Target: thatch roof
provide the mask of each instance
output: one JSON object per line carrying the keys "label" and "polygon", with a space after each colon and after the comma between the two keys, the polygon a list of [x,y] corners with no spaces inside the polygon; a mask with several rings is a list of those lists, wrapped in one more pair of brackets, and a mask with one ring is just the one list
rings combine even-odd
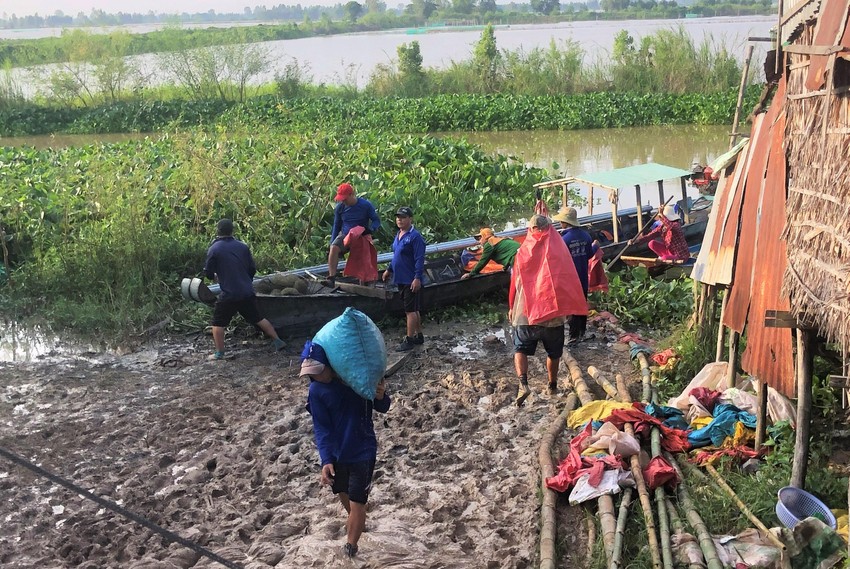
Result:
{"label": "thatch roof", "polygon": [[840,343],[846,353],[850,347],[850,62],[843,59],[849,57],[850,37],[847,21],[850,0],[823,0],[816,24],[806,26],[792,45],[785,49],[788,60],[786,111],[786,140],[788,176],[788,192],[786,225],[782,235],[787,244],[788,263],[784,276],[783,291],[790,296],[791,311],[802,321],[817,328],[830,340]]}

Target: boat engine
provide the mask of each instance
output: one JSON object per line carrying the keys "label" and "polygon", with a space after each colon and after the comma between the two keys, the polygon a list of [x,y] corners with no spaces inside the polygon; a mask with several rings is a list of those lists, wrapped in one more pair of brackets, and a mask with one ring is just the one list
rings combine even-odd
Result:
{"label": "boat engine", "polygon": [[707,195],[713,195],[717,188],[718,178],[710,166],[703,166],[695,162],[691,168],[690,184],[697,188],[700,194]]}

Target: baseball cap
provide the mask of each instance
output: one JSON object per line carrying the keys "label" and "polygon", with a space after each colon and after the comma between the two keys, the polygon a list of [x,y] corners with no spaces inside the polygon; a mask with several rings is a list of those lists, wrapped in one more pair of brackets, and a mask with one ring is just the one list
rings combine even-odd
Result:
{"label": "baseball cap", "polygon": [[335,197],[335,201],[343,201],[354,194],[354,189],[352,185],[348,183],[342,183],[337,187],[337,192]]}
{"label": "baseball cap", "polygon": [[494,233],[492,229],[488,227],[484,227],[473,237],[479,241],[483,241],[488,239],[494,236]]}
{"label": "baseball cap", "polygon": [[313,342],[309,339],[305,344],[301,354],[302,361],[299,376],[312,375],[317,375],[321,373],[329,363],[327,356],[322,346]]}
{"label": "baseball cap", "polygon": [[412,208],[405,206],[403,206],[398,208],[396,212],[396,217],[413,217],[413,212]]}

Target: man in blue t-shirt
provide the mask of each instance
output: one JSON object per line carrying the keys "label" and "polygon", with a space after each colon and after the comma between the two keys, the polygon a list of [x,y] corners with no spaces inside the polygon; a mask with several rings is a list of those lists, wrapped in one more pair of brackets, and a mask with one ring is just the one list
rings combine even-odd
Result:
{"label": "man in blue t-shirt", "polygon": [[424,269],[426,245],[422,235],[413,227],[412,208],[405,206],[399,208],[396,213],[396,225],[400,229],[392,244],[393,258],[388,268],[383,274],[383,280],[387,281],[391,278],[399,288],[406,315],[406,335],[395,351],[409,351],[417,345],[424,344],[424,337],[421,330],[421,302],[422,280]]}
{"label": "man in blue t-shirt", "polygon": [[386,394],[384,381],[378,382],[374,401],[365,400],[337,377],[322,346],[309,341],[304,345],[300,376],[310,378],[307,408],[312,417],[315,440],[322,466],[320,480],[322,484],[331,486],[347,513],[345,555],[353,558],[357,553],[359,539],[365,527],[367,503],[377,456],[377,440],[373,423],[373,410],[385,414],[391,406],[390,396]]}
{"label": "man in blue t-shirt", "polygon": [[212,321],[212,333],[216,351],[208,357],[211,361],[224,359],[224,347],[225,329],[238,311],[248,323],[258,326],[272,340],[277,350],[283,349],[284,345],[271,323],[259,315],[253,283],[253,278],[256,273],[256,266],[248,246],[243,242],[233,237],[233,222],[226,218],[219,220],[217,227],[217,237],[208,249],[204,272],[208,278],[218,280],[220,292],[216,301]]}
{"label": "man in blue t-shirt", "polygon": [[339,258],[348,252],[348,248],[344,243],[344,239],[354,227],[362,226],[365,230],[363,234],[370,234],[380,229],[380,219],[372,203],[366,199],[357,197],[352,185],[348,183],[343,183],[338,186],[335,201],[339,202],[334,211],[334,220],[328,259],[328,284],[333,287],[337,275]]}
{"label": "man in blue t-shirt", "polygon": [[[571,207],[564,207],[552,219],[560,222],[562,227],[566,229],[561,236],[571,255],[586,299],[588,295],[588,265],[590,258],[594,255],[596,247],[590,234],[579,226],[576,209]],[[569,321],[569,337],[568,344],[574,344],[585,339],[587,316],[572,315]]]}

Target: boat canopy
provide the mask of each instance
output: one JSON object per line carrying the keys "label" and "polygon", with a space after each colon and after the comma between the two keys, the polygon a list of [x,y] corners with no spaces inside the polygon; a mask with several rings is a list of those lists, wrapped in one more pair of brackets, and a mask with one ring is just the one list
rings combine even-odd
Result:
{"label": "boat canopy", "polygon": [[647,163],[638,165],[601,172],[590,173],[573,176],[575,182],[583,183],[616,191],[620,189],[670,179],[677,179],[692,175],[691,171],[655,163]]}

